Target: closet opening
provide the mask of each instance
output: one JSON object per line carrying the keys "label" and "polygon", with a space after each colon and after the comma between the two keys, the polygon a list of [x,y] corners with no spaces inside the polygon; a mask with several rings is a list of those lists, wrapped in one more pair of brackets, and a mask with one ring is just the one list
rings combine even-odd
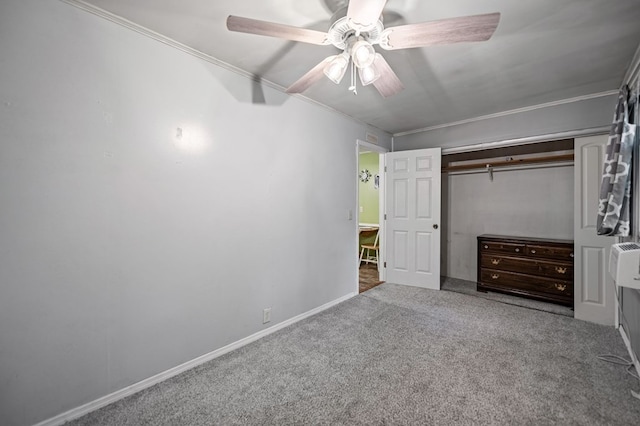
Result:
{"label": "closet opening", "polygon": [[[499,253],[502,248],[488,249],[494,257],[486,259],[479,255],[478,237],[488,236],[518,239],[541,240],[536,244],[559,244],[557,240],[574,240],[574,138],[552,141],[447,154],[442,152],[442,220],[441,259],[442,289],[457,291],[481,297],[511,298],[514,304],[532,303],[537,309],[552,303],[540,302],[545,294],[531,290],[540,281],[546,284],[549,277],[536,275],[531,265],[543,264],[555,272],[553,261],[562,263],[560,270],[565,272],[561,285],[546,290],[567,293],[563,300],[570,300],[573,275],[566,259],[538,258],[540,249],[532,248],[532,260],[522,255],[526,248],[519,248],[515,242],[513,255]],[[495,283],[487,295],[478,291],[481,258],[489,263],[481,267]],[[573,316],[573,311],[566,305],[549,306],[549,311],[561,310],[568,316]]]}

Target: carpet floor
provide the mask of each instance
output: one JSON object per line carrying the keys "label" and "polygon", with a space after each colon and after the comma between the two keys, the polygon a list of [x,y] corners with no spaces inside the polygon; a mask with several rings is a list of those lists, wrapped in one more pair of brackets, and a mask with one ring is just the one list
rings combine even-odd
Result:
{"label": "carpet floor", "polygon": [[617,330],[553,314],[453,292],[428,290],[385,283],[329,309],[191,370],[74,421],[72,425],[336,425],[406,424],[523,425],[638,425],[640,420],[640,402],[630,395],[630,390],[639,388],[638,380],[626,373],[624,367],[600,361],[596,356],[606,353],[629,357]]}
{"label": "carpet floor", "polygon": [[552,303],[545,302],[532,299],[489,291],[485,293],[477,291],[477,283],[475,282],[448,277],[441,277],[441,290],[451,291],[498,302],[542,311],[570,317],[574,317],[574,310],[569,307]]}

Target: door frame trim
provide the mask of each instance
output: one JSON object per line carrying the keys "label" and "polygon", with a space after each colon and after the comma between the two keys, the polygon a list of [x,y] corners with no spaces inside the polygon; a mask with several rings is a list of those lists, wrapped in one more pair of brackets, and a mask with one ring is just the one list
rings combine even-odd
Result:
{"label": "door frame trim", "polygon": [[[361,149],[368,151],[378,152],[379,156],[379,229],[379,245],[380,249],[379,257],[381,264],[379,267],[379,281],[385,281],[386,275],[386,271],[384,264],[386,245],[384,234],[385,229],[384,224],[385,188],[385,175],[384,171],[385,161],[384,154],[390,152],[389,149],[363,140],[357,139],[355,144],[356,156],[356,165],[355,175],[357,180],[359,169],[359,156]],[[359,250],[359,181],[356,180],[355,215],[355,224],[356,244]],[[359,268],[358,257],[356,260],[356,293],[359,293]]]}

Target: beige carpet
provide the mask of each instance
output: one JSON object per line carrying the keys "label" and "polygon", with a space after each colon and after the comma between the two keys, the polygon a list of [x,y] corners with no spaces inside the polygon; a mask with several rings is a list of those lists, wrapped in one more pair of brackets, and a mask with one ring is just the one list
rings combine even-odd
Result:
{"label": "beige carpet", "polygon": [[623,367],[597,360],[600,353],[627,354],[620,336],[614,328],[601,326],[562,316],[447,291],[434,291],[385,283],[321,313],[78,420],[75,425],[494,425],[637,425],[640,418],[640,402],[630,395],[630,389],[640,389],[638,381],[626,373]]}

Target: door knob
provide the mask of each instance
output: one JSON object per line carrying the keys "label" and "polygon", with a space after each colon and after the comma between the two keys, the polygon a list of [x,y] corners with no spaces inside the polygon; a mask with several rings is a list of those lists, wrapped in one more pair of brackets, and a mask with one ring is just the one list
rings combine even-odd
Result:
{"label": "door knob", "polygon": [[434,229],[438,229],[438,224],[434,224],[433,227]]}

